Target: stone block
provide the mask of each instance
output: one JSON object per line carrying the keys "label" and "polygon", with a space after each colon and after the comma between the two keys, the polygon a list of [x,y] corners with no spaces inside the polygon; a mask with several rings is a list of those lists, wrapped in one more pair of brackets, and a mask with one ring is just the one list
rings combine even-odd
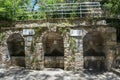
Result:
{"label": "stone block", "polygon": [[75,62],[78,61],[83,61],[83,55],[80,53],[75,53]]}
{"label": "stone block", "polygon": [[25,42],[25,46],[29,46],[30,47],[32,43],[30,42]]}
{"label": "stone block", "polygon": [[79,56],[83,57],[83,56],[82,52],[78,52],[80,53],[75,53],[75,56]]}
{"label": "stone block", "polygon": [[116,33],[112,33],[111,37],[112,35],[111,39],[112,37],[112,41],[116,41]]}
{"label": "stone block", "polygon": [[57,67],[62,68],[64,67],[64,61],[63,57],[45,57],[44,61],[45,59],[44,63],[45,67],[50,68],[52,67],[57,68]]}
{"label": "stone block", "polygon": [[64,43],[64,47],[69,47],[70,44],[66,43]]}
{"label": "stone block", "polygon": [[97,21],[97,25],[107,25],[105,20],[99,20],[101,21]]}
{"label": "stone block", "polygon": [[116,32],[116,29],[111,27],[108,27],[106,30],[106,32],[111,33]]}
{"label": "stone block", "polygon": [[76,56],[75,59],[75,61],[83,61],[83,57]]}
{"label": "stone block", "polygon": [[37,57],[35,57],[39,60],[43,60],[42,59],[41,55],[37,55]]}
{"label": "stone block", "polygon": [[42,47],[44,45],[41,43],[36,43],[36,49],[38,47]]}
{"label": "stone block", "polygon": [[29,43],[30,40],[30,43],[33,39],[33,36],[27,36],[26,39]]}
{"label": "stone block", "polygon": [[108,43],[107,41],[107,45],[116,45],[117,43],[113,41],[109,41]]}
{"label": "stone block", "polygon": [[25,51],[30,51],[30,48],[26,46],[25,47]]}
{"label": "stone block", "polygon": [[79,69],[83,67],[83,61],[79,62],[80,61],[76,62],[75,63],[75,69],[79,70]]}

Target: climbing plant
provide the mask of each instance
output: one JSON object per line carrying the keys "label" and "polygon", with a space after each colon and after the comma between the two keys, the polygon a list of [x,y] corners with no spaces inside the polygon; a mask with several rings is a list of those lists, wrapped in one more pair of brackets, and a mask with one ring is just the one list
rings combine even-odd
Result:
{"label": "climbing plant", "polygon": [[30,50],[32,54],[35,50],[35,46],[38,41],[38,39],[42,33],[43,32],[47,29],[45,28],[40,27],[35,29],[34,28],[35,33],[33,37],[34,39],[32,42],[30,49]]}
{"label": "climbing plant", "polygon": [[59,29],[58,27],[58,32],[64,36],[66,35],[66,34],[69,30],[69,28],[65,28],[61,27]]}
{"label": "climbing plant", "polygon": [[35,28],[35,33],[34,37],[35,39],[41,34],[42,30],[42,28],[37,28],[36,30]]}
{"label": "climbing plant", "polygon": [[5,36],[1,33],[0,34],[0,44]]}
{"label": "climbing plant", "polygon": [[32,54],[35,50],[35,46],[34,48],[35,45],[35,43],[36,42],[32,41],[30,49],[30,50]]}
{"label": "climbing plant", "polygon": [[[76,42],[74,38],[72,37],[71,36],[69,40],[70,48],[71,49],[73,54],[74,54],[77,47],[76,46]],[[70,31],[68,30],[71,28],[66,28],[60,27],[62,28],[58,28],[58,31],[62,34],[64,35],[62,36],[66,36],[66,33]]]}
{"label": "climbing plant", "polygon": [[70,50],[71,48],[73,55],[75,52],[77,47],[76,46],[76,42],[74,38],[72,37],[71,36],[69,41],[70,45]]}

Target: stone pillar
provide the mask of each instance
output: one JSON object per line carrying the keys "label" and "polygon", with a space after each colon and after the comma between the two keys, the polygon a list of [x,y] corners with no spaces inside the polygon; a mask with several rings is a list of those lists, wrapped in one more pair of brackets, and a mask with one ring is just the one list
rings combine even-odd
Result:
{"label": "stone pillar", "polygon": [[[34,41],[34,37],[33,39],[34,33],[35,35],[34,29],[23,29],[23,33],[25,44],[25,56],[26,64],[26,68],[33,68],[33,64],[32,64],[34,57],[34,52],[31,51],[31,46],[34,48],[34,44],[33,46],[31,45],[33,41]],[[25,25],[25,27],[26,27],[26,26]]]}
{"label": "stone pillar", "polygon": [[36,47],[35,51],[36,49],[35,54],[36,57],[35,58],[37,59],[36,66],[37,69],[43,69],[44,67],[44,54],[43,49],[43,45],[40,41],[40,43],[36,43],[36,45],[35,49]]}
{"label": "stone pillar", "polygon": [[106,54],[106,64],[105,62],[106,65],[105,66],[108,71],[110,71],[113,66],[113,62],[115,57],[115,47],[117,43],[116,42],[116,29],[111,27],[107,27],[106,29],[105,40],[106,52],[105,50]]}
{"label": "stone pillar", "polygon": [[24,36],[25,42],[25,56],[26,64],[26,68],[31,68],[32,66],[31,60],[33,59],[33,56],[30,49],[31,49],[31,45],[33,40],[33,36]]}
{"label": "stone pillar", "polygon": [[113,66],[113,62],[115,53],[114,54],[113,50],[108,49],[106,55],[106,63],[105,61],[106,70],[110,71]]}
{"label": "stone pillar", "polygon": [[71,67],[71,63],[70,58],[71,60],[71,54],[72,54],[69,47],[70,46],[69,41],[69,35],[67,33],[66,36],[64,36],[63,40],[64,38],[64,70],[71,70],[70,67]]}
{"label": "stone pillar", "polygon": [[83,29],[77,29],[80,31],[76,33],[80,33],[75,36],[72,36],[75,38],[76,44],[76,51],[74,56],[75,58],[75,62],[74,63],[75,67],[75,71],[77,71],[81,69],[82,67],[83,69],[83,39],[84,33]]}
{"label": "stone pillar", "polygon": [[6,68],[4,67],[10,66],[10,56],[8,50],[7,45],[3,44],[4,45],[0,46],[0,60],[1,58],[0,62],[0,64],[1,62],[0,67]]}
{"label": "stone pillar", "polygon": [[75,53],[75,71],[77,71],[83,68],[83,41],[84,40],[80,39],[80,46],[79,44],[80,51],[79,49],[78,53]]}
{"label": "stone pillar", "polygon": [[77,71],[83,68],[83,53],[81,52],[79,53],[75,53],[75,71]]}

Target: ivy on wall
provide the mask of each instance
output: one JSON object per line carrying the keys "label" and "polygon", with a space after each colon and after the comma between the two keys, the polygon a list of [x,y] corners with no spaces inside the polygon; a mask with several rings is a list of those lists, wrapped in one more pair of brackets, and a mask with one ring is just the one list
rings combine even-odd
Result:
{"label": "ivy on wall", "polygon": [[37,42],[37,39],[42,32],[42,28],[33,29],[35,30],[35,35],[33,36],[34,40],[32,42],[30,49],[31,53],[34,53],[35,49],[35,46]]}
{"label": "ivy on wall", "polygon": [[32,41],[30,49],[31,53],[34,53],[35,49],[35,43],[36,42]]}
{"label": "ivy on wall", "polygon": [[35,34],[34,37],[36,41],[37,38],[42,32],[43,31],[42,28],[39,28],[35,29]]}
{"label": "ivy on wall", "polygon": [[0,34],[0,44],[5,36],[1,33]]}
{"label": "ivy on wall", "polygon": [[[72,37],[71,36],[69,40],[70,46],[71,51],[72,49],[72,53],[75,53],[76,47],[76,42],[74,38]],[[60,28],[58,29],[61,34],[66,35],[66,33],[70,31],[70,28]]]}
{"label": "ivy on wall", "polygon": [[71,28],[67,28],[62,27],[58,28],[58,32],[64,36],[66,36],[66,33],[70,31],[68,30]]}
{"label": "ivy on wall", "polygon": [[36,55],[35,50],[36,46],[35,48],[37,41],[38,43],[38,39],[42,33],[43,31],[44,33],[44,29],[42,28],[33,29],[35,30],[35,33],[33,37],[34,39],[32,42],[30,49],[32,55],[31,60],[31,66],[32,64],[31,68],[34,69],[40,69],[39,65],[38,67],[39,61],[37,57],[36,59],[37,53]]}
{"label": "ivy on wall", "polygon": [[73,55],[75,53],[76,49],[77,48],[75,39],[72,37],[71,36],[69,41],[70,45],[70,50],[71,48]]}
{"label": "ivy on wall", "polygon": [[[72,52],[71,58],[72,57],[70,60],[72,62],[74,62],[75,58],[74,54],[75,54],[77,48],[75,38],[69,36],[70,38],[69,37],[69,42],[70,46],[69,47]],[[62,35],[66,37],[67,32],[71,31],[70,30],[70,28],[69,27],[65,28],[61,27],[62,28],[58,28],[58,30]],[[69,34],[68,33],[68,35],[69,35]]]}

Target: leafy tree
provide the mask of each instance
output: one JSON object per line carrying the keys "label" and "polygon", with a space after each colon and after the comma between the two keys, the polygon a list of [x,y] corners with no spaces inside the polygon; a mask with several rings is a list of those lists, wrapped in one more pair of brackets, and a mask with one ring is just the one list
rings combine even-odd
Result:
{"label": "leafy tree", "polygon": [[120,14],[120,0],[102,0],[102,2],[105,7],[105,8],[109,9],[111,13],[116,14]]}
{"label": "leafy tree", "polygon": [[1,0],[0,3],[0,19],[3,20],[15,20],[16,18],[16,16],[21,15],[23,13],[24,9],[20,7],[23,6],[27,6],[29,4],[30,0]]}

